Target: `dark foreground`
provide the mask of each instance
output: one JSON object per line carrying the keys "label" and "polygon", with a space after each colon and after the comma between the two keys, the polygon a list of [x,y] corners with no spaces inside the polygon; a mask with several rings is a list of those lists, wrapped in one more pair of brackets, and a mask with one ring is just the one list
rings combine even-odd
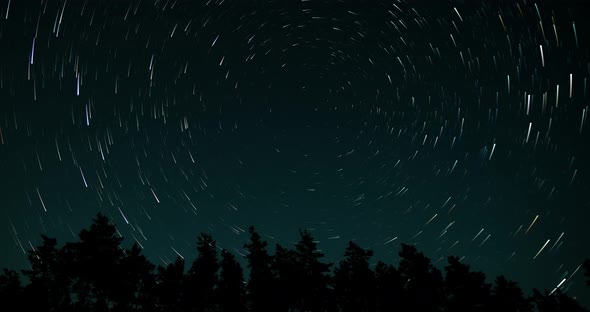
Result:
{"label": "dark foreground", "polygon": [[[492,284],[487,283],[484,273],[473,271],[457,257],[449,257],[444,274],[432,265],[431,261],[413,246],[402,244],[398,266],[378,262],[373,268],[369,261],[374,253],[349,241],[341,261],[335,265],[322,262],[322,255],[309,231],[300,231],[300,240],[293,250],[276,244],[274,256],[269,254],[266,243],[252,226],[249,230],[251,240],[246,244],[249,279],[245,280],[241,266],[233,254],[226,250],[219,252],[214,239],[209,234],[201,234],[197,240],[197,257],[186,273],[184,259],[180,257],[165,266],[156,266],[145,258],[139,245],[135,244],[129,249],[123,248],[115,227],[105,216],[98,214],[89,230],[81,230],[78,242],[71,242],[59,247],[55,239],[43,236],[41,245],[29,251],[30,269],[21,271],[28,282],[23,286],[18,272],[5,269],[0,276],[0,310],[5,311],[229,311],[352,311],[540,311],[587,311],[572,298],[558,289],[541,291],[535,289],[530,296],[524,294],[516,283],[499,275]],[[588,278],[590,265],[587,260],[584,266]]]}

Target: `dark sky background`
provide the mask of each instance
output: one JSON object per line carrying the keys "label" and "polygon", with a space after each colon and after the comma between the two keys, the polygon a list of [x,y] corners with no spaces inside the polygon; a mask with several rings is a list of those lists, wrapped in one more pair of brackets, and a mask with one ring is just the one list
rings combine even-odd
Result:
{"label": "dark sky background", "polygon": [[75,240],[79,231],[100,211],[113,220],[128,246],[136,240],[155,264],[166,264],[179,254],[191,261],[196,256],[195,239],[199,232],[210,232],[224,249],[243,254],[247,226],[254,225],[271,245],[296,242],[299,228],[310,229],[330,262],[339,260],[348,239],[376,252],[375,259],[397,264],[400,243],[413,243],[442,268],[448,255],[457,255],[490,278],[503,273],[527,288],[553,289],[557,286],[589,305],[580,265],[589,256],[589,89],[589,12],[580,1],[442,1],[212,0],[208,1],[166,0],[103,1],[81,0],[0,0],[0,267],[26,268],[26,251],[39,243],[42,232],[63,242]]}

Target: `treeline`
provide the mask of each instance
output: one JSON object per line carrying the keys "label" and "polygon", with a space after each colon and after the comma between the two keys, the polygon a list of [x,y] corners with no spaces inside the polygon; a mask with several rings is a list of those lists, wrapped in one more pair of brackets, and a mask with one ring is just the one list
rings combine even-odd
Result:
{"label": "treeline", "polygon": [[[345,312],[380,311],[541,311],[585,311],[575,300],[558,290],[551,293],[534,290],[532,296],[526,296],[516,283],[500,276],[490,285],[483,273],[473,271],[456,257],[449,257],[444,274],[432,265],[431,261],[413,246],[402,244],[398,267],[378,261],[374,268],[369,264],[374,252],[362,248],[353,242],[347,244],[343,259],[336,265],[323,262],[322,255],[309,231],[300,231],[300,240],[292,250],[277,244],[274,255],[269,254],[267,244],[253,228],[249,228],[250,240],[246,245],[249,280],[245,280],[241,266],[232,253],[217,247],[214,239],[209,234],[201,234],[197,240],[197,257],[186,272],[184,259],[178,257],[174,263],[157,267],[145,258],[137,244],[128,249],[121,247],[122,239],[116,235],[116,228],[104,215],[98,214],[90,228],[81,231],[77,242],[67,243],[58,249],[57,240],[43,236],[41,245],[29,251],[30,269],[22,271],[28,282],[24,287],[17,272],[5,269],[0,276],[0,310],[5,311],[189,311],[193,312],[216,311],[238,312],[255,311],[341,311]],[[590,263],[586,262],[586,277],[589,273]]]}

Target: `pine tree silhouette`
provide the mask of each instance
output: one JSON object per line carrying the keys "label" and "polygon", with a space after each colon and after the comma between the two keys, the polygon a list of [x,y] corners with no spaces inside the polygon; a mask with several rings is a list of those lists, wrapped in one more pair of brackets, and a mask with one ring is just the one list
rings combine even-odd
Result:
{"label": "pine tree silhouette", "polygon": [[390,311],[396,311],[402,303],[402,298],[404,283],[398,270],[392,265],[388,265],[381,261],[379,261],[376,266],[375,270],[376,296],[376,310],[381,312]]}
{"label": "pine tree silhouette", "polygon": [[369,261],[373,254],[373,250],[365,250],[350,240],[345,252],[344,257],[339,263],[334,273],[334,285],[340,309],[344,312],[366,312],[375,311],[375,278],[374,273],[369,266]]}
{"label": "pine tree silhouette", "polygon": [[[202,233],[197,239],[197,256],[186,275],[184,258],[179,257],[172,263],[156,268],[143,254],[139,244],[134,244],[128,249],[122,248],[122,238],[118,237],[116,227],[103,214],[98,214],[89,228],[81,231],[77,242],[71,242],[58,249],[57,240],[41,235],[41,245],[28,251],[29,268],[22,271],[29,283],[22,286],[17,272],[5,269],[0,276],[0,311],[103,312],[169,311],[174,312],[380,312],[404,311],[477,312],[587,312],[575,299],[558,289],[551,292],[534,290],[531,297],[527,297],[515,282],[507,280],[504,276],[496,277],[493,287],[485,281],[484,273],[473,271],[456,257],[449,257],[444,280],[440,271],[433,266],[428,258],[413,246],[401,244],[399,267],[379,261],[373,272],[369,262],[373,255],[372,250],[366,250],[351,241],[346,248],[343,258],[330,275],[330,264],[322,262],[323,255],[309,231],[300,231],[300,240],[291,250],[277,244],[274,256],[269,255],[266,244],[252,226],[249,230],[251,240],[245,245],[250,275],[247,285],[240,264],[232,253],[223,249],[219,262],[216,242],[211,235]],[[587,278],[590,265],[586,260],[584,267]]]}
{"label": "pine tree silhouette", "polygon": [[275,246],[275,252],[271,266],[274,276],[276,276],[275,283],[278,304],[276,308],[278,312],[290,311],[296,307],[299,299],[302,295],[302,282],[300,279],[304,274],[303,267],[299,265],[297,253],[293,250],[287,249],[278,244]]}
{"label": "pine tree silhouette", "polygon": [[443,280],[441,272],[432,265],[430,261],[422,252],[418,252],[414,246],[403,244],[399,255],[401,259],[399,265],[399,270],[403,280],[405,281],[403,298],[405,299],[402,305],[406,309],[411,307],[413,310],[428,312],[441,310],[444,301]]}
{"label": "pine tree silhouette", "polygon": [[317,245],[309,231],[300,231],[300,240],[295,246],[298,266],[301,268],[299,296],[296,306],[299,311],[325,311],[328,306],[327,298],[328,293],[329,273],[331,264],[323,263],[321,260],[325,255],[318,250]]}
{"label": "pine tree silhouette", "polygon": [[551,293],[546,290],[542,294],[539,290],[535,289],[533,291],[533,299],[538,312],[582,312],[587,310],[580,306],[578,302],[573,299],[566,294],[560,291],[559,289],[552,293]]}
{"label": "pine tree silhouette", "polygon": [[156,282],[154,271],[155,266],[146,259],[137,243],[132,246],[132,247],[121,260],[120,265],[120,274],[116,283],[112,284],[115,292],[114,297],[114,307],[113,311],[154,311],[155,302],[154,294]]}
{"label": "pine tree silhouette", "polygon": [[0,275],[0,304],[10,312],[15,311],[22,310],[23,306],[24,291],[21,285],[20,277],[16,271],[5,269],[3,271]]}
{"label": "pine tree silhouette", "polygon": [[155,293],[156,305],[160,311],[178,312],[183,311],[181,299],[184,298],[185,282],[184,270],[185,262],[181,257],[177,257],[175,262],[171,263],[164,267],[160,266],[158,268],[157,279],[157,283],[155,287]]}
{"label": "pine tree silhouette", "polygon": [[108,311],[116,305],[117,288],[112,286],[120,280],[122,274],[120,264],[124,256],[124,252],[121,246],[122,238],[116,235],[116,227],[104,215],[99,213],[93,220],[89,230],[83,229],[79,234],[80,242],[69,243],[64,246],[64,251],[67,256],[70,277],[74,280],[72,292],[76,299],[73,306],[74,310]]}
{"label": "pine tree silhouette", "polygon": [[532,306],[531,299],[525,297],[522,291],[518,286],[516,282],[507,280],[503,275],[496,278],[490,303],[490,307],[492,311],[521,312],[527,312],[532,311],[533,307]]}
{"label": "pine tree silhouette", "polygon": [[57,248],[57,240],[46,236],[42,235],[42,244],[36,248],[29,251],[28,257],[31,269],[22,271],[30,282],[25,288],[25,296],[28,298],[36,298],[34,300],[24,302],[28,310],[57,311],[68,311],[71,303],[70,288],[70,282],[65,271],[68,266],[64,266],[64,261],[61,256],[62,255]]}
{"label": "pine tree silhouette", "polygon": [[448,258],[448,264],[445,268],[446,273],[445,282],[445,290],[447,299],[445,304],[447,311],[478,311],[485,312],[489,306],[491,286],[485,282],[485,275],[480,272],[472,272],[468,265],[461,263],[458,257],[452,256]]}
{"label": "pine tree silhouette", "polygon": [[241,266],[236,260],[233,254],[225,250],[222,251],[221,269],[218,287],[217,290],[217,298],[219,298],[219,307],[218,311],[223,312],[245,312],[246,311],[245,283]]}
{"label": "pine tree silhouette", "polygon": [[202,233],[197,240],[197,247],[198,255],[190,269],[187,276],[187,281],[185,295],[185,307],[187,311],[202,312],[214,311],[216,303],[215,293],[215,289],[218,279],[217,273],[219,268],[219,263],[217,255],[217,249],[215,240],[208,234]]}
{"label": "pine tree silhouette", "polygon": [[252,226],[249,228],[250,242],[244,246],[248,251],[247,258],[250,271],[250,278],[247,286],[250,305],[250,311],[273,311],[277,308],[275,280],[271,270],[272,258],[268,253],[266,249],[267,245],[266,241],[263,241],[260,236]]}

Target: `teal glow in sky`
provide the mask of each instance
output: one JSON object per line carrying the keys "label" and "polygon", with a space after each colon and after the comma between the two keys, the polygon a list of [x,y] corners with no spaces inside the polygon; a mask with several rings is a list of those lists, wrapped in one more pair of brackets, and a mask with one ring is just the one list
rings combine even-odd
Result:
{"label": "teal glow in sky", "polygon": [[588,102],[589,56],[587,10],[573,3],[504,1],[490,3],[366,1],[195,1],[0,1],[0,196],[0,267],[23,268],[26,264],[25,251],[38,244],[41,233],[58,238],[59,242],[71,241],[98,211],[115,221],[127,244],[137,241],[154,263],[169,263],[179,254],[190,259],[196,254],[195,240],[199,232],[210,232],[222,247],[241,254],[251,224],[272,244],[296,242],[299,227],[309,229],[330,261],[338,260],[348,239],[375,250],[376,258],[395,263],[401,242],[414,244],[440,265],[448,255],[457,255],[490,277],[503,273],[525,286],[552,289],[557,286],[579,299],[585,292],[582,274],[575,270],[590,253],[588,247]]}

